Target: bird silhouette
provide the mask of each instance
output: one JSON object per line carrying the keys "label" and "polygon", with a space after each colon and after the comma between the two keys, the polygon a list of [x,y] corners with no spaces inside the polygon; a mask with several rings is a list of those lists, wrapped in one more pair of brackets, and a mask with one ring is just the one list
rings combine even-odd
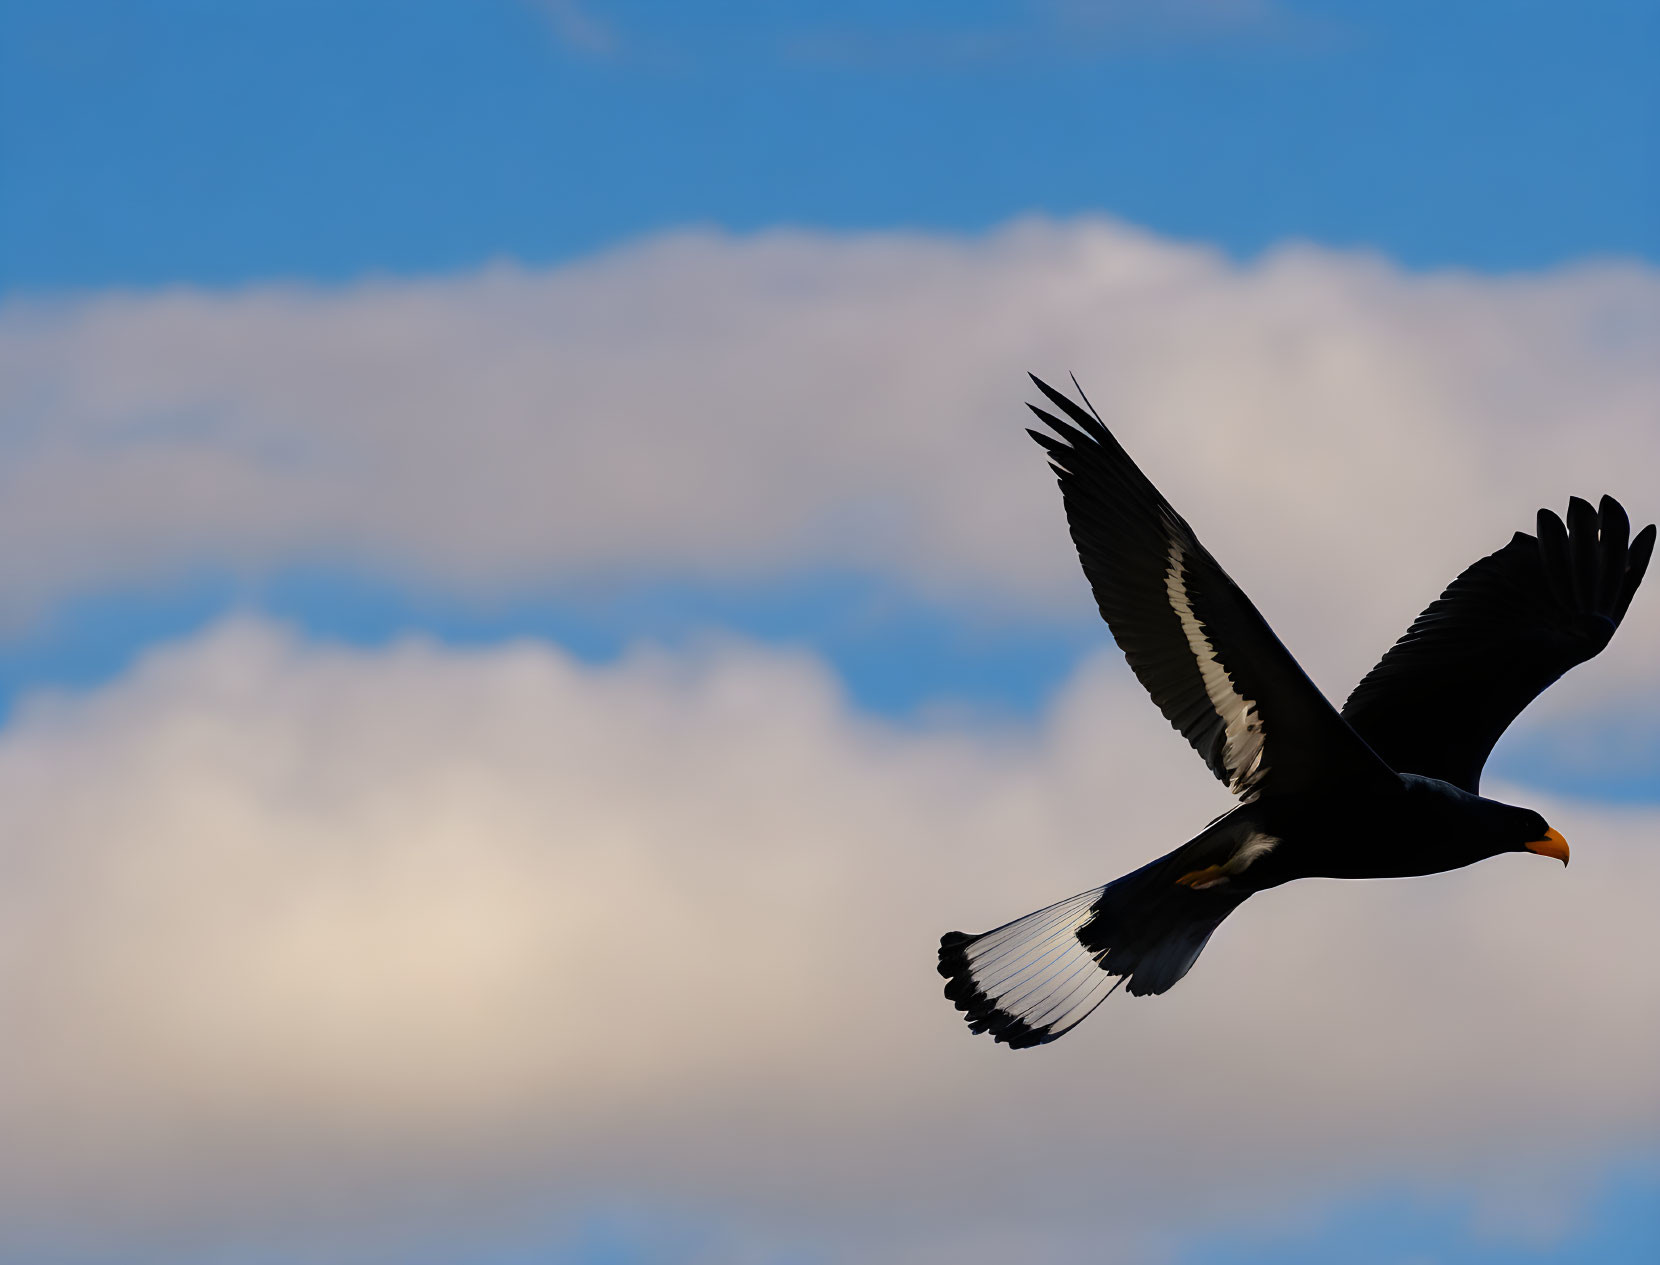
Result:
{"label": "bird silhouette", "polygon": [[1535,536],[1521,533],[1459,575],[1358,684],[1340,713],[1322,695],[1250,601],[1121,447],[1085,398],[1083,407],[1034,376],[1032,381],[1058,413],[1028,405],[1052,434],[1028,431],[1049,454],[1083,570],[1113,637],[1159,709],[1241,802],[1186,843],[1132,873],[979,935],[951,932],[941,938],[938,968],[971,1029],[1017,1049],[1047,1043],[1070,1031],[1121,985],[1134,995],[1162,994],[1187,974],[1217,926],[1254,893],[1305,877],[1356,879],[1423,875],[1455,869],[1501,853],[1526,851],[1568,862],[1568,844],[1539,813],[1480,796],[1480,771],[1499,736],[1527,704],[1568,669],[1600,653],[1623,618],[1652,555],[1657,529],[1651,524],[1632,539],[1624,508],[1605,495],[1597,508],[1574,496],[1565,523],[1550,510],[1539,510]]}

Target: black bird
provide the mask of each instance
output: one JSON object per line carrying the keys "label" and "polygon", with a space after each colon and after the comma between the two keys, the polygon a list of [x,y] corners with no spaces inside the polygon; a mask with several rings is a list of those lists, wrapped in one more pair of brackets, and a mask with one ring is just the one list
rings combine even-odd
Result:
{"label": "black bird", "polygon": [[1103,617],[1135,673],[1160,709],[1241,802],[1181,847],[1125,876],[982,934],[947,933],[938,957],[947,995],[972,1028],[1016,1048],[1046,1044],[1077,1025],[1122,984],[1134,995],[1162,994],[1186,974],[1219,924],[1252,894],[1303,877],[1366,878],[1415,876],[1455,869],[1501,853],[1528,851],[1568,862],[1568,843],[1536,812],[1479,796],[1480,770],[1501,732],[1544,687],[1606,646],[1632,600],[1654,550],[1655,525],[1630,538],[1628,517],[1617,501],[1570,499],[1566,525],[1548,509],[1537,513],[1537,537],[1522,533],[1460,574],[1360,683],[1338,714],[1250,602],[1094,414],[1033,376],[1033,383],[1065,418],[1029,405],[1054,435],[1028,431],[1050,456],[1081,563]]}

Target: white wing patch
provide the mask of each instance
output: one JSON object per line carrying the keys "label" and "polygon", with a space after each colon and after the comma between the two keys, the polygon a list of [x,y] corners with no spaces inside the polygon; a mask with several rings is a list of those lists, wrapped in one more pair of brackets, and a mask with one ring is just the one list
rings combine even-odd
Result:
{"label": "white wing patch", "polygon": [[1223,762],[1229,776],[1228,789],[1237,795],[1249,792],[1268,771],[1263,761],[1265,735],[1256,702],[1241,695],[1217,655],[1191,605],[1186,588],[1183,551],[1178,541],[1171,541],[1166,579],[1167,593],[1197,664],[1206,693],[1225,727]]}

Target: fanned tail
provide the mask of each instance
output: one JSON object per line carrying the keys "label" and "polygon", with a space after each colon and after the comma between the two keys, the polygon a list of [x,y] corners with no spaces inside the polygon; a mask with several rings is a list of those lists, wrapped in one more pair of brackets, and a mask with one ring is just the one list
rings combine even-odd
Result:
{"label": "fanned tail", "polygon": [[1161,994],[1185,976],[1217,927],[1251,892],[1234,886],[1226,868],[1213,866],[1219,878],[1196,886],[1182,880],[1215,837],[1209,832],[1191,844],[1103,887],[1094,888],[977,936],[950,931],[940,941],[938,970],[947,980],[944,992],[976,1033],[990,1033],[995,1040],[1017,1049],[1046,1044],[1071,1030],[1125,983],[1131,995]]}
{"label": "fanned tail", "polygon": [[977,936],[952,931],[941,938],[938,970],[948,981],[944,993],[966,1015],[972,1032],[986,1032],[1012,1048],[1025,1048],[1053,1041],[1083,1020],[1122,983],[1124,977],[1108,975],[1098,964],[1098,954],[1087,949],[1078,938],[1078,930],[1092,919],[1094,906],[1106,890],[1100,886]]}

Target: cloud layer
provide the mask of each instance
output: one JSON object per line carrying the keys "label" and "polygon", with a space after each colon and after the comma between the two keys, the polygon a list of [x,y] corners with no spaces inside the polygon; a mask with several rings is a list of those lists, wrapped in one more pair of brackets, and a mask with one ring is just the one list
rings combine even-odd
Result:
{"label": "cloud layer", "polygon": [[287,1237],[291,1259],[409,1250],[388,1227],[470,1231],[624,1196],[727,1211],[764,1238],[824,1242],[837,1260],[994,1259],[1014,1239],[1036,1260],[1075,1252],[1080,1235],[1137,1258],[1177,1232],[1289,1207],[1364,1176],[1480,1187],[1575,1171],[1652,1141],[1660,1121],[1660,955],[1647,895],[1660,880],[1655,813],[1541,803],[1576,847],[1570,871],[1524,855],[1414,883],[1306,883],[1258,898],[1226,925],[1188,981],[1160,1000],[1115,1000],[1061,1044],[1020,1055],[969,1036],[938,992],[932,941],[950,926],[977,930],[1111,877],[1188,836],[1224,801],[1192,757],[1110,660],[1083,669],[1036,732],[898,730],[851,713],[818,663],[733,644],[591,669],[537,644],[467,654],[413,641],[381,655],[308,644],[260,622],[239,622],[154,654],[125,679],[89,697],[37,697],[0,739],[0,1009],[8,1036],[8,1074],[0,1084],[0,1218],[17,1252],[33,1241],[171,1245],[175,1258]]}
{"label": "cloud layer", "polygon": [[592,576],[718,580],[847,567],[1004,618],[1080,614],[1085,605],[1042,460],[1021,433],[1027,368],[1057,379],[1075,369],[1128,446],[1321,675],[1344,687],[1455,572],[1572,492],[1621,494],[1639,515],[1660,509],[1660,279],[1640,264],[1588,265],[1528,279],[1404,274],[1376,257],[1290,246],[1248,266],[1107,221],[1024,222],[975,241],[898,235],[678,234],[546,273],[505,266],[449,280],[16,301],[0,311],[0,604],[17,618],[73,592],[178,576],[205,565],[258,574],[305,563],[363,567],[452,594],[515,594]]}

